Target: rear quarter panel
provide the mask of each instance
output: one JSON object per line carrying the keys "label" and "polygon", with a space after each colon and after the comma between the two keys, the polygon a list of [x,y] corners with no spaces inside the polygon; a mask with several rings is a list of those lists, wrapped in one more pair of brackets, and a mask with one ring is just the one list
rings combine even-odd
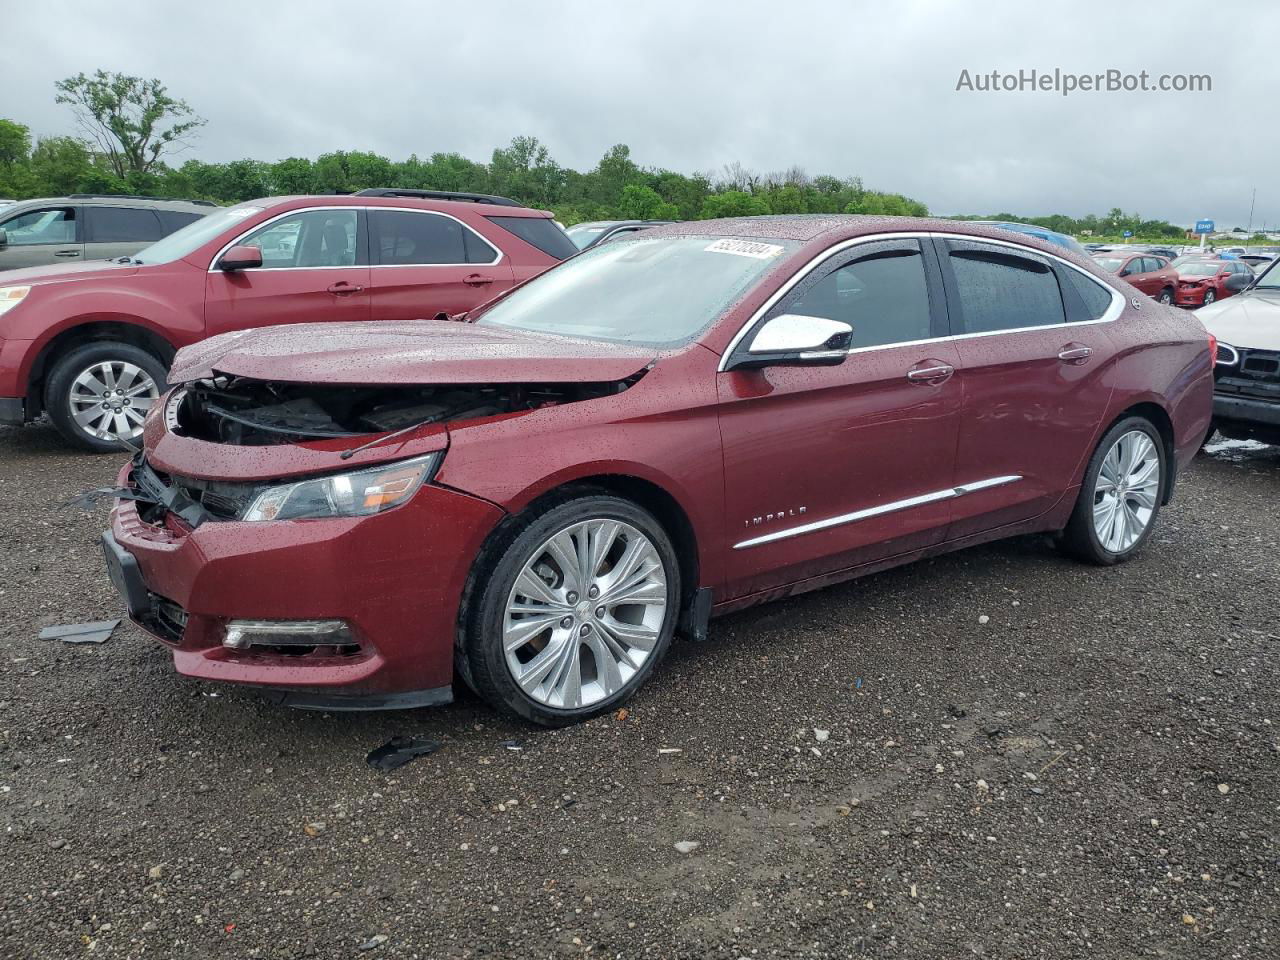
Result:
{"label": "rear quarter panel", "polygon": [[1140,403],[1155,403],[1167,413],[1172,424],[1175,454],[1179,467],[1185,467],[1194,456],[1208,430],[1212,415],[1213,363],[1208,351],[1208,334],[1193,314],[1139,298],[1137,308],[1130,303],[1121,318],[1109,326],[1108,332],[1117,353],[1111,372],[1114,389],[1109,413],[1101,425],[1099,436],[1126,410]]}

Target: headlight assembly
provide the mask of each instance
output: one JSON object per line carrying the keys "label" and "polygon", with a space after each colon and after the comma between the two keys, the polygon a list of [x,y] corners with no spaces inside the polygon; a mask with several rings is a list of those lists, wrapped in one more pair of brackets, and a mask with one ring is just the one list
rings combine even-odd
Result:
{"label": "headlight assembly", "polygon": [[30,286],[12,286],[8,287],[0,287],[0,317],[16,306],[30,293]]}
{"label": "headlight assembly", "polygon": [[366,516],[390,509],[409,500],[435,472],[443,455],[443,450],[421,457],[346,473],[314,478],[268,488],[257,496],[240,518],[245,521],[259,521]]}

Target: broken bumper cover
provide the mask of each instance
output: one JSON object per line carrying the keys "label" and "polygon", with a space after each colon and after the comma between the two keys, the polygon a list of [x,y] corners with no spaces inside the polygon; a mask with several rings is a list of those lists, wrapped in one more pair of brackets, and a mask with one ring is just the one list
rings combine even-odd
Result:
{"label": "broken bumper cover", "polygon": [[[474,558],[503,513],[496,506],[461,493],[427,485],[402,507],[366,517],[248,523],[233,521],[206,522],[193,531],[170,513],[162,526],[143,521],[133,501],[117,500],[104,542],[109,574],[127,603],[131,618],[171,650],[176,670],[190,677],[271,688],[278,702],[317,709],[387,709],[447,702],[453,673],[454,642],[461,595]],[[342,646],[234,649],[224,646],[227,622],[235,620],[343,620],[356,642]],[[129,484],[131,465],[121,472],[120,486]]]}
{"label": "broken bumper cover", "polygon": [[1280,401],[1270,400],[1220,394],[1214,394],[1214,416],[1219,419],[1264,425],[1271,428],[1280,428]]}

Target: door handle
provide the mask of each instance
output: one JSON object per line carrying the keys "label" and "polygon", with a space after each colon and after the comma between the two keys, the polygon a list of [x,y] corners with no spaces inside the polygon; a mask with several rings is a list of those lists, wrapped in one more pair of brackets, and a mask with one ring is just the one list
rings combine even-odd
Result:
{"label": "door handle", "polygon": [[67,250],[63,250],[55,251],[54,255],[58,257],[70,258],[71,257],[77,257],[80,255],[80,251],[75,249],[69,249]]}
{"label": "door handle", "polygon": [[476,274],[466,276],[463,281],[466,285],[473,286],[483,286],[494,282],[494,277]]}
{"label": "door handle", "polygon": [[907,372],[906,376],[909,382],[920,384],[941,384],[951,377],[955,370],[952,365],[936,361],[922,361],[929,366],[918,365]]}
{"label": "door handle", "polygon": [[1084,345],[1074,344],[1068,344],[1059,352],[1058,357],[1061,361],[1078,365],[1087,362],[1093,352],[1092,348]]}
{"label": "door handle", "polygon": [[336,295],[346,295],[360,292],[364,289],[362,285],[352,284],[346,281],[339,281],[328,285],[327,291]]}

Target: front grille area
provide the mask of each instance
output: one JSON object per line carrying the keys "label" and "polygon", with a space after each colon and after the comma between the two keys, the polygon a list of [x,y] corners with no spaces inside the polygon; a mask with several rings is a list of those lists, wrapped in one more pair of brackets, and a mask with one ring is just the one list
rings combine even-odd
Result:
{"label": "front grille area", "polygon": [[1237,362],[1230,366],[1219,366],[1216,370],[1215,392],[1225,396],[1239,396],[1280,402],[1280,352],[1274,351],[1239,349]]}
{"label": "front grille area", "polygon": [[[202,520],[233,520],[238,518],[263,489],[263,485],[227,483],[166,474],[156,470],[144,460],[139,460],[132,473],[131,488],[143,498],[138,501],[139,513],[146,522],[155,525],[163,524],[165,513],[170,509],[181,516],[185,513],[179,503],[185,499],[187,508],[194,505]],[[173,500],[176,494],[179,502]]]}

